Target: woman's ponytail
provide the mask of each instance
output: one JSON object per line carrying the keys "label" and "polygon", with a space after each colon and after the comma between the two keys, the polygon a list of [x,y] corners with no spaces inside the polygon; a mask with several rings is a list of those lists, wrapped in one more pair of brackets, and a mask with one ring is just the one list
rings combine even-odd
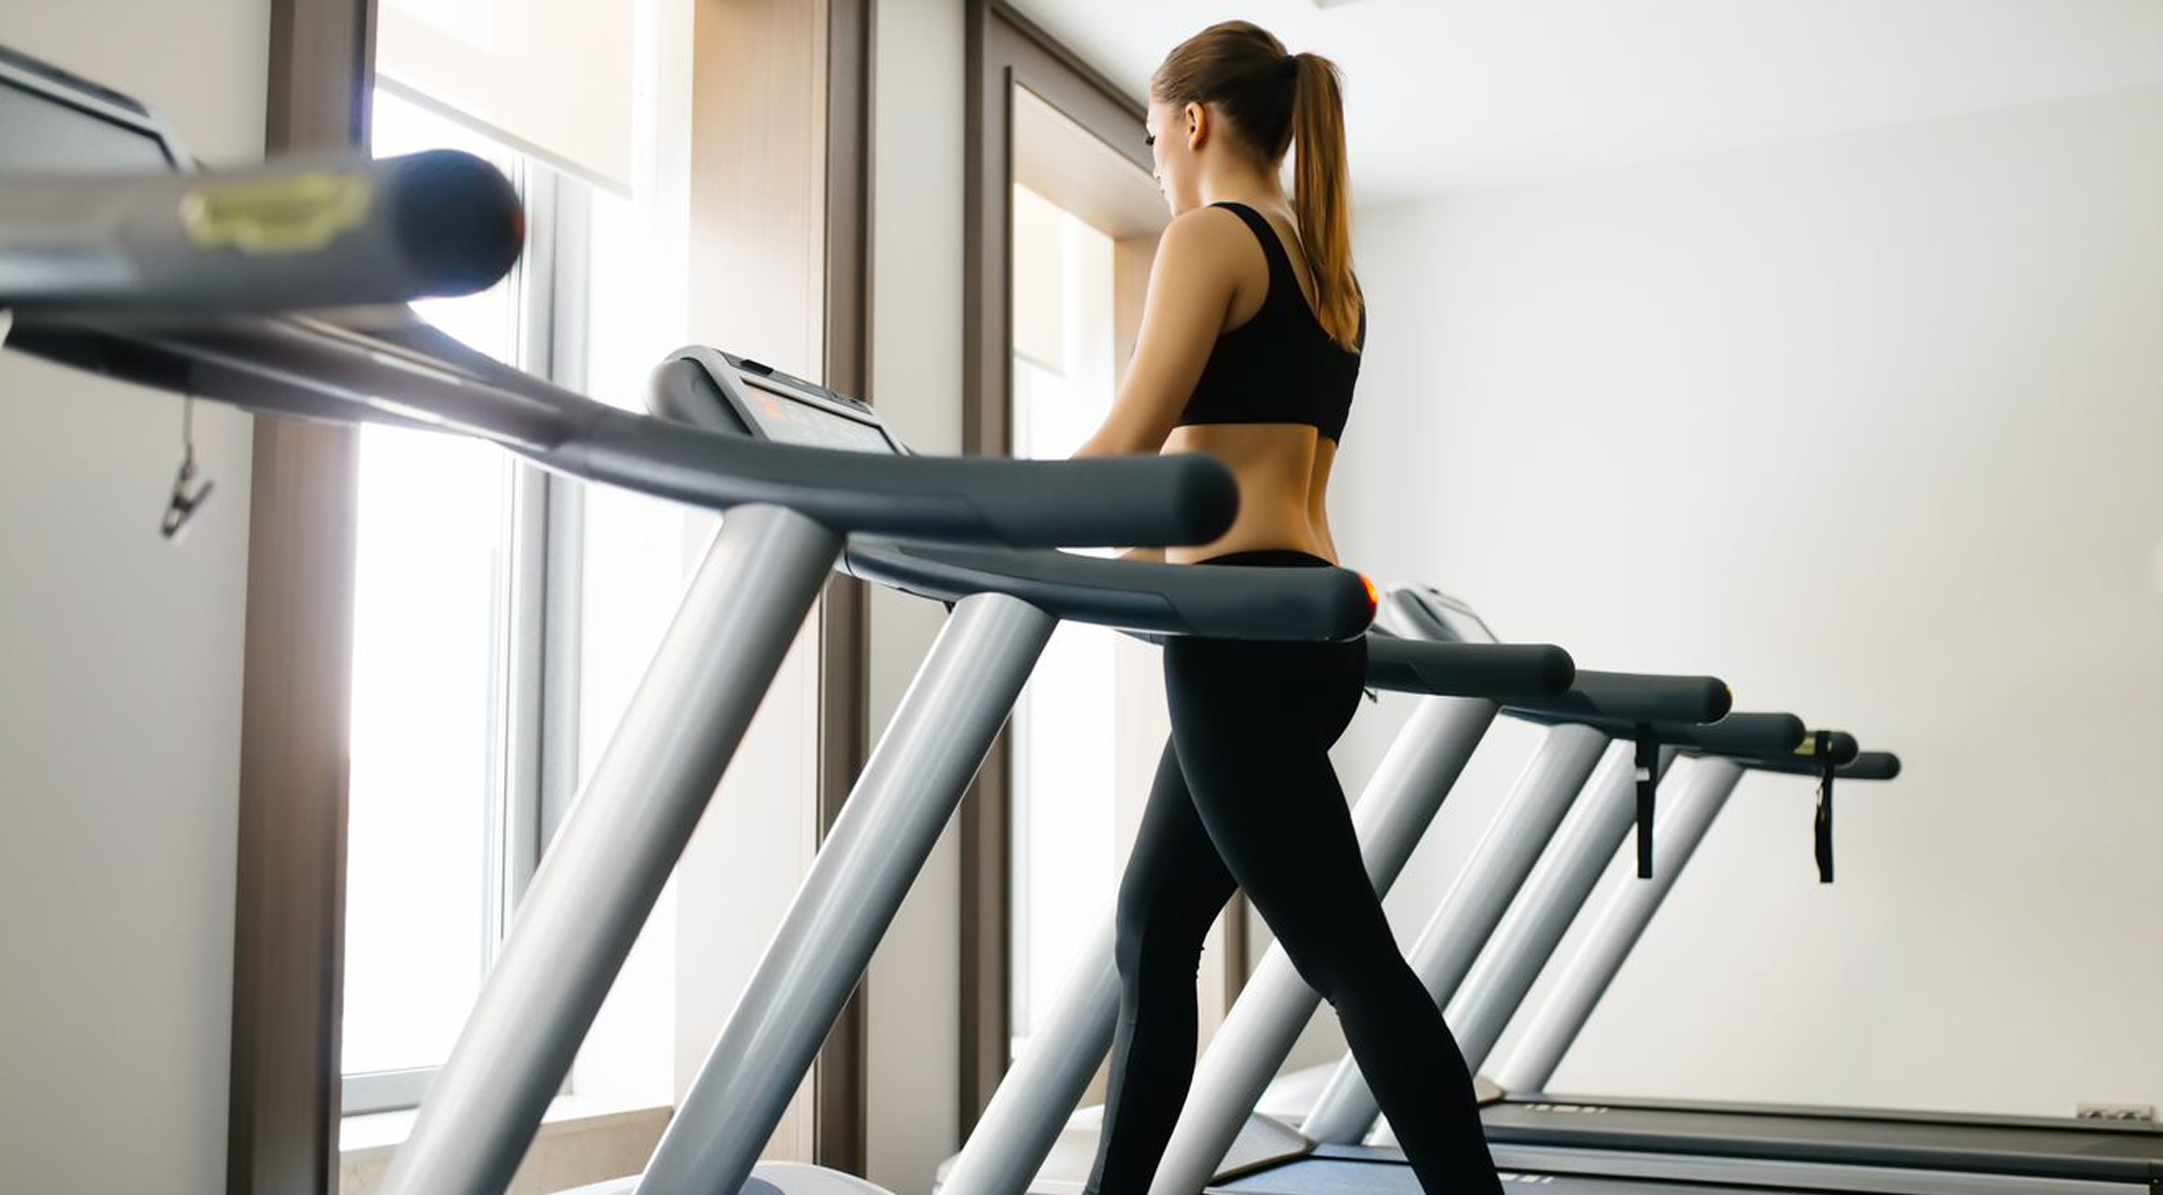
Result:
{"label": "woman's ponytail", "polygon": [[1294,210],[1316,289],[1316,312],[1325,330],[1339,344],[1356,351],[1361,334],[1362,296],[1352,265],[1349,186],[1340,79],[1335,63],[1317,54],[1297,54],[1296,90],[1291,121],[1295,159]]}
{"label": "woman's ponytail", "polygon": [[1234,20],[1213,25],[1174,48],[1152,76],[1151,97],[1170,103],[1201,102],[1219,105],[1231,124],[1274,169],[1289,149],[1297,149],[1293,209],[1316,287],[1316,314],[1330,338],[1356,352],[1362,337],[1363,298],[1352,267],[1349,216],[1350,199],[1340,79],[1335,64],[1309,52],[1288,56],[1278,38],[1250,22]]}

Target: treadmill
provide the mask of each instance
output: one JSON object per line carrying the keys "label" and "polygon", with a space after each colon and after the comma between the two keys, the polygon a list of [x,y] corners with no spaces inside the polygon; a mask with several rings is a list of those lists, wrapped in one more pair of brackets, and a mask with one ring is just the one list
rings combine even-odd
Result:
{"label": "treadmill", "polygon": [[[1596,723],[1602,715],[1622,717],[1636,734],[1693,737],[1721,729],[1704,725],[1727,713],[1728,691],[1716,678],[1639,676],[1578,671],[1572,690],[1544,700],[1427,696],[1397,738],[1353,812],[1371,882],[1386,892],[1493,717],[1504,708],[1525,716]],[[1118,999],[1108,921],[1077,959],[1077,966],[1038,1046],[1022,1057],[1004,1079],[964,1150],[940,1169],[939,1184],[945,1195],[992,1195],[1023,1190],[1062,1195],[1080,1190],[1095,1152],[1096,1127],[1084,1112],[1061,1127],[1108,1048]],[[1274,947],[1219,1031],[1197,1075],[1194,1092],[1251,1085],[1257,1095],[1319,1000]],[[1506,873],[1530,865],[1525,841],[1550,807],[1564,806],[1597,761],[1606,737],[1588,725],[1553,731],[1455,890],[1470,905],[1487,905],[1495,884],[1515,888]],[[1430,589],[1393,588],[1382,606],[1382,633],[1370,634],[1370,685],[1430,693],[1393,668],[1392,659],[1441,646],[1494,642],[1494,636],[1467,606]],[[1737,715],[1727,733],[1762,743],[1791,745],[1803,732],[1793,718]],[[1297,1150],[1282,1125],[1242,1137],[1233,1153],[1247,1166]],[[1199,1190],[1226,1152],[1220,1147],[1191,1186],[1163,1188]],[[1251,1096],[1231,1122],[1237,1137]],[[1475,923],[1482,914],[1467,908],[1464,919]]]}
{"label": "treadmill", "polygon": [[[1691,789],[1664,825],[1657,873],[1650,883],[1623,881],[1598,908],[1577,914],[1621,840],[1620,812],[1590,799],[1510,912],[1511,918],[1447,1011],[1475,1065],[1486,1055],[1557,946],[1573,914],[1593,919],[1579,951],[1566,961],[1511,1056],[1493,1073],[1499,1089],[1484,1116],[1499,1157],[1571,1168],[1598,1167],[1640,1174],[1709,1175],[1805,1183],[1827,1189],[1922,1191],[1946,1195],[2000,1191],[2163,1192],[2163,1132],[2151,1124],[1826,1107],[1756,1105],[1655,1099],[1601,1099],[1547,1093],[1548,1081],[1745,771],[1794,774],[1820,780],[1816,852],[1822,880],[1832,877],[1830,775],[1844,781],[1889,781],[1901,772],[1897,755],[1854,749],[1845,735],[1812,740],[1817,757],[1700,758]],[[1324,1141],[1392,1143],[1386,1127],[1370,1136],[1377,1110],[1348,1059],[1337,1070],[1301,1128]]]}
{"label": "treadmill", "polygon": [[[757,1159],[990,748],[1058,620],[1072,619],[1147,633],[1278,639],[1346,638],[1363,632],[1373,612],[1365,580],[1349,570],[1193,569],[1184,566],[860,536],[849,543],[839,567],[859,577],[950,604],[951,613],[859,778],[765,954],[641,1176],[581,1187],[585,1195],[646,1192],[874,1193],[880,1189],[860,1178],[801,1163],[760,1163]],[[871,454],[899,453],[900,446],[867,405],[754,362],[695,347],[675,354],[656,373],[650,401],[657,412],[687,425],[764,440],[817,437]],[[417,1179],[405,1191],[441,1189]]]}
{"label": "treadmill", "polygon": [[[1579,953],[1567,960],[1548,999],[1535,1009],[1520,1047],[1495,1074],[1510,1096],[1485,1111],[1489,1137],[1499,1148],[1574,1159],[1589,1150],[1606,1150],[1638,1169],[1685,1164],[1696,1170],[1741,1174],[1804,1168],[1844,1184],[1837,1189],[1880,1190],[1857,1183],[1891,1180],[1950,1195],[1998,1191],[2163,1193],[2163,1128],[2148,1123],[1937,1113],[1923,1111],[1637,1099],[1603,1099],[1546,1094],[1547,1081],[1659,904],[1663,892],[1632,893],[1626,889],[1610,893]],[[1897,759],[1864,753],[1842,778],[1889,779],[1898,773]],[[1699,836],[1720,807],[1717,799],[1690,813],[1685,843]]]}
{"label": "treadmill", "polygon": [[[1591,1099],[1544,1093],[1546,1082],[1745,771],[1789,773],[1820,779],[1889,780],[1900,772],[1897,756],[1856,750],[1849,736],[1819,733],[1800,754],[1729,758],[1701,751],[1685,794],[1664,821],[1652,882],[1623,881],[1595,914],[1590,933],[1536,1012],[1519,1048],[1500,1069],[1485,1117],[1498,1164],[1553,1172],[1925,1195],[1979,1195],[1986,1192],[2151,1193],[2158,1190],[2158,1134],[2150,1125],[1844,1109],[1723,1105],[1685,1101]],[[1479,1066],[1626,835],[1628,812],[1614,798],[1588,795],[1447,1010],[1470,1062]],[[1379,1166],[1397,1157],[1387,1126],[1370,1135],[1378,1111],[1348,1058],[1309,1106],[1295,1089],[1311,1086],[1312,1072],[1292,1079],[1271,1106],[1280,1112],[1304,1111],[1300,1131],[1323,1144],[1316,1156]],[[1831,879],[1830,788],[1821,787],[1816,846],[1822,879]],[[1226,1183],[1226,1190],[1292,1190],[1302,1181],[1287,1175]]]}
{"label": "treadmill", "polygon": [[[1521,879],[1512,902],[1476,962],[1466,959],[1431,986],[1475,1074],[1487,1061],[1508,1022],[1636,821],[1642,827],[1643,809],[1635,808],[1619,768],[1578,799],[1537,869]],[[1670,766],[1678,753],[1696,758],[1664,820],[1657,852],[1641,832],[1638,838],[1637,879],[1618,888],[1615,900],[1648,915],[1675,882],[1714,815],[1732,793],[1745,770],[1830,772],[1857,779],[1877,776],[1883,760],[1895,771],[1898,761],[1876,753],[1864,760],[1852,735],[1819,730],[1784,752],[1771,752],[1730,735],[1712,751],[1704,735],[1692,746],[1667,748],[1659,766]],[[1326,1084],[1307,1105],[1271,1100],[1272,1108],[1295,1113],[1305,1134],[1320,1142],[1355,1142],[1364,1139],[1380,1112],[1356,1067],[1348,1057],[1334,1067]],[[1814,831],[1814,844],[1824,876],[1832,874],[1830,788]],[[1557,1027],[1550,1037],[1563,1038],[1562,1022],[1572,1007],[1580,1014],[1566,1034],[1573,1037],[1594,1002],[1551,1001]],[[1614,971],[1596,972],[1588,961],[1580,988],[1603,991]],[[1595,936],[1626,951],[1638,935],[1619,932]],[[1447,907],[1434,913],[1429,932],[1447,920]],[[1604,956],[1619,968],[1619,953]]]}

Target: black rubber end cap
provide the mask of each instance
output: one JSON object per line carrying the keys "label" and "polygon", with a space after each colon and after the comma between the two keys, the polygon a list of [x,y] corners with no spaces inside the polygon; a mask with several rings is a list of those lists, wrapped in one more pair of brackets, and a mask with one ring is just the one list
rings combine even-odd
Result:
{"label": "black rubber end cap", "polygon": [[1835,765],[1845,765],[1854,761],[1859,755],[1860,747],[1854,736],[1844,732],[1833,731],[1827,733],[1827,753]]}
{"label": "black rubber end cap", "polygon": [[1714,723],[1727,716],[1733,710],[1733,698],[1731,689],[1723,681],[1707,677],[1705,683],[1701,722]]}
{"label": "black rubber end cap", "polygon": [[448,296],[470,294],[487,289],[508,274],[523,250],[526,231],[524,213],[512,183],[486,160],[458,150],[433,150],[388,160],[384,165],[390,211],[400,244],[418,268],[428,274],[432,293]]}
{"label": "black rubber end cap", "polygon": [[1539,681],[1542,693],[1548,696],[1558,696],[1568,691],[1575,684],[1576,670],[1574,659],[1566,649],[1556,645],[1534,645],[1539,654],[1540,676]]}

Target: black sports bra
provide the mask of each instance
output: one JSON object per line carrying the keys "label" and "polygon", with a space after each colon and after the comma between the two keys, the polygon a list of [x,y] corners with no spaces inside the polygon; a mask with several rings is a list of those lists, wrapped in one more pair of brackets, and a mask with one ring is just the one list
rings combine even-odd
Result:
{"label": "black sports bra", "polygon": [[[1268,265],[1268,290],[1260,307],[1249,321],[1219,336],[1201,375],[1175,426],[1202,424],[1296,423],[1314,426],[1322,436],[1334,442],[1342,438],[1362,357],[1333,342],[1304,298],[1286,250],[1267,219],[1248,205],[1225,202],[1211,205],[1231,211],[1247,224],[1262,245]],[[1360,338],[1363,342],[1365,319],[1362,313]]]}

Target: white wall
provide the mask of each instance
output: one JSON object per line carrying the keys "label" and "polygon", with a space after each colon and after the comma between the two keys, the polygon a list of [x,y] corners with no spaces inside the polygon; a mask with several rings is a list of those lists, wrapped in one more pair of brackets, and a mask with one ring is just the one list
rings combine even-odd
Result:
{"label": "white wall", "polygon": [[[2163,840],[2163,791],[2152,746],[2163,705],[2163,89],[2145,89],[1361,213],[1359,252],[1374,313],[1366,373],[1348,433],[1335,513],[1349,563],[1389,579],[1426,579],[1475,602],[1504,636],[1565,643],[1585,666],[1722,673],[1745,708],[1791,708],[1902,753],[1908,773],[1893,786],[1848,785],[1839,807],[1840,882],[1820,889],[1809,860],[1809,789],[1801,780],[1747,780],[1559,1075],[1556,1088],[2064,1114],[2085,1099],[2163,1103],[2163,953],[2153,865]],[[1483,751],[1390,906],[1409,937],[1525,756],[1533,736],[1515,728]],[[1342,751],[1348,784],[1365,775],[1402,706],[1365,720]]]}
{"label": "white wall", "polygon": [[[870,399],[905,441],[921,452],[958,453],[961,443],[965,7],[961,0],[889,0],[876,6],[871,251],[874,278]],[[950,824],[879,950],[868,975],[868,1177],[899,1195],[928,1195],[937,1163],[958,1150],[959,823]],[[889,719],[945,616],[939,605],[874,587],[870,604],[870,724],[875,736]]]}
{"label": "white wall", "polygon": [[[224,1185],[242,650],[252,419],[222,407],[199,406],[194,425],[200,466],[217,487],[181,544],[164,542],[156,530],[180,456],[180,404],[173,399],[0,353],[0,675],[0,975],[0,1187],[9,1190],[220,1190]],[[261,158],[269,7],[261,0],[172,5],[133,0],[5,0],[0,6],[4,43],[130,93],[163,111],[192,152],[219,163]]]}

